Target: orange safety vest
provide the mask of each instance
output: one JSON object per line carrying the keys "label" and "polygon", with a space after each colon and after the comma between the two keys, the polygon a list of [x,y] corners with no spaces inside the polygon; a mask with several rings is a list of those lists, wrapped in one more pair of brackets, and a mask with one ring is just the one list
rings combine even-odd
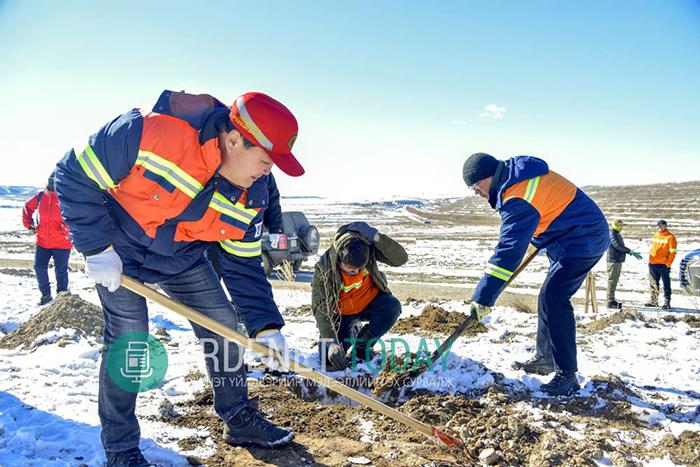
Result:
{"label": "orange safety vest", "polygon": [[549,226],[564,210],[576,196],[577,187],[564,177],[550,170],[547,174],[521,181],[506,189],[503,195],[503,205],[509,198],[522,198],[533,206],[540,213],[540,219],[537,227],[533,235],[535,238],[545,231]]}
{"label": "orange safety vest", "polygon": [[[114,198],[142,228],[148,237],[155,238],[157,229],[167,220],[178,216],[186,209],[219,167],[221,159],[217,138],[211,139],[201,146],[198,140],[198,132],[185,121],[164,114],[150,113],[143,118],[143,130],[137,160],[127,176],[120,181],[118,185],[110,189],[110,193]],[[229,240],[242,239],[252,221],[260,213],[261,208],[245,208],[246,191],[237,199],[228,199],[215,190],[204,213],[198,220],[177,223],[174,241],[220,241],[225,250]]]}
{"label": "orange safety vest", "polygon": [[364,310],[378,295],[379,291],[367,269],[363,269],[361,273],[354,275],[349,275],[341,271],[343,283],[340,293],[340,314],[345,316],[358,314]]}
{"label": "orange safety vest", "polygon": [[675,236],[667,230],[663,232],[657,232],[653,237],[651,241],[651,247],[649,255],[649,264],[664,264],[668,267],[670,267],[676,257],[677,243]]}

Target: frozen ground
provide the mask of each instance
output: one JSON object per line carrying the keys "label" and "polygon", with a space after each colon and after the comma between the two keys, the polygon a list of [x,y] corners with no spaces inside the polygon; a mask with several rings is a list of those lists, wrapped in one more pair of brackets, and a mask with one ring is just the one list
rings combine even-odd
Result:
{"label": "frozen ground", "polygon": [[[502,306],[495,307],[484,333],[468,336],[455,343],[444,365],[418,378],[408,393],[428,395],[427,408],[438,399],[444,408],[444,397],[467,397],[486,405],[479,412],[498,413],[499,409],[530,424],[528,429],[538,430],[538,449],[545,451],[543,438],[550,432],[572,445],[604,435],[610,441],[606,448],[591,455],[599,465],[620,465],[620,452],[629,454],[628,461],[656,465],[674,465],[670,451],[644,451],[662,441],[665,435],[700,431],[700,332],[691,312],[670,314],[650,311],[614,317],[602,307],[599,315],[584,315],[581,306],[577,306],[581,395],[562,404],[537,391],[544,378],[530,376],[510,368],[512,360],[524,359],[531,353],[536,325],[536,315]],[[97,413],[97,389],[100,343],[86,338],[25,349],[0,350],[0,465],[99,465],[103,462]],[[311,198],[285,200],[285,210],[302,209],[319,228],[326,244],[339,223],[367,219],[405,244],[411,259],[405,268],[388,268],[391,283],[430,283],[465,290],[477,280],[495,242],[495,222],[468,225],[431,219],[421,214],[450,212],[452,201],[424,201],[409,212],[403,204],[347,203]],[[160,465],[188,465],[188,459],[230,459],[238,465],[289,465],[267,453],[220,447],[218,428],[170,423],[159,415],[159,407],[164,399],[184,408],[205,385],[205,379],[192,376],[205,373],[201,351],[187,321],[156,305],[150,307],[151,332],[163,327],[173,339],[166,346],[170,363],[165,381],[155,389],[139,396],[137,411],[140,419],[145,456]],[[358,436],[318,432],[302,423],[309,412],[303,411],[291,425],[298,431],[299,448],[282,453],[289,458],[321,463],[343,465],[364,456],[374,465],[403,465],[471,463],[455,454],[436,454],[394,426],[373,417],[366,410],[348,409]],[[310,302],[308,285],[273,281],[276,301],[288,321],[284,333],[303,362],[318,367],[313,318],[299,309]],[[35,277],[0,267],[0,331],[4,334],[15,329],[39,311]],[[31,259],[33,238],[21,231],[19,206],[0,208],[0,257]],[[631,259],[625,264],[619,299],[640,304],[646,297],[645,263]],[[517,292],[530,295],[541,281],[546,267],[545,258],[537,258],[528,272],[518,279]],[[71,290],[92,303],[99,303],[90,280],[80,271],[71,273]],[[421,338],[427,336],[430,351],[447,336],[422,332],[408,335],[390,334],[387,338],[403,338],[415,351]],[[273,420],[283,421],[284,405],[298,403],[289,392],[279,405],[262,397]],[[679,256],[698,246],[699,232],[689,229],[679,236]],[[426,304],[418,294],[404,304],[402,317],[420,314]],[[250,375],[251,392],[271,393],[258,370]],[[693,311],[698,304],[676,291],[674,305]],[[619,397],[605,393],[602,379],[610,377],[621,388]],[[462,300],[442,300],[438,304],[451,312],[465,309]],[[400,409],[419,417],[430,416],[404,399]],[[648,238],[628,238],[631,247],[646,252]],[[599,299],[604,297],[604,263],[598,265]],[[361,364],[356,374],[367,374],[368,368]],[[451,418],[439,418],[433,423],[446,424]],[[618,414],[618,402],[624,402],[624,413]],[[496,446],[505,457],[509,448]],[[258,364],[250,354],[247,359],[252,366]],[[509,395],[506,401],[497,397],[500,392]]]}

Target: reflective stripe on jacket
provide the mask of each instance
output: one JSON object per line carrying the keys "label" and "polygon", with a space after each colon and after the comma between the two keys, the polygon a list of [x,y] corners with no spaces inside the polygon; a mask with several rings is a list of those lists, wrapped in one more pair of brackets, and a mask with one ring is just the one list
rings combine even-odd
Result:
{"label": "reflective stripe on jacket", "polygon": [[201,115],[178,115],[173,109],[182,108],[172,104],[175,95],[166,90],[154,108],[159,111],[143,115],[137,108],[122,115],[91,136],[86,147],[78,151],[70,150],[59,164],[56,175],[56,188],[66,222],[70,227],[75,246],[81,253],[96,250],[112,244],[122,259],[125,273],[146,282],[158,282],[204,262],[207,242],[219,242],[223,278],[251,335],[269,325],[281,327],[284,322],[272,298],[271,288],[260,262],[260,242],[264,212],[269,202],[268,176],[262,177],[246,190],[235,186],[216,173],[222,160],[218,145],[220,123],[228,118],[228,108],[214,99],[201,110]]}
{"label": "reflective stripe on jacket", "polygon": [[539,249],[546,248],[549,259],[556,261],[565,257],[591,258],[602,255],[610,244],[606,219],[600,209],[586,194],[565,178],[549,169],[545,161],[531,156],[517,156],[503,163],[501,174],[494,178],[495,187],[489,202],[500,213],[502,221],[498,243],[486,266],[484,275],[472,295],[472,301],[492,307],[504,284],[511,276],[524,257],[529,243]]}

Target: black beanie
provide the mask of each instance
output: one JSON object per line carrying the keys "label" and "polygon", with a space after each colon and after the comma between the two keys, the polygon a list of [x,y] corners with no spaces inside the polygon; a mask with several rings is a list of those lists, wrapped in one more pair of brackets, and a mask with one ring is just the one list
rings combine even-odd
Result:
{"label": "black beanie", "polygon": [[471,186],[475,183],[494,175],[496,171],[499,161],[494,157],[485,153],[474,153],[465,162],[463,166],[463,178],[467,186]]}
{"label": "black beanie", "polygon": [[54,191],[54,182],[55,172],[56,171],[52,172],[47,181],[47,189],[51,190],[49,191]]}

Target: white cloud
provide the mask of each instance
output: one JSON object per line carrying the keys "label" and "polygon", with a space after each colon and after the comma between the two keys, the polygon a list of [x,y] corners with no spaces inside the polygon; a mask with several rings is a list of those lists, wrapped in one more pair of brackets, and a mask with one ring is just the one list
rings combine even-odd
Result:
{"label": "white cloud", "polygon": [[506,107],[500,107],[495,104],[488,104],[483,108],[484,112],[483,112],[478,116],[481,118],[487,117],[495,119],[499,119],[503,117],[503,115],[506,111]]}

